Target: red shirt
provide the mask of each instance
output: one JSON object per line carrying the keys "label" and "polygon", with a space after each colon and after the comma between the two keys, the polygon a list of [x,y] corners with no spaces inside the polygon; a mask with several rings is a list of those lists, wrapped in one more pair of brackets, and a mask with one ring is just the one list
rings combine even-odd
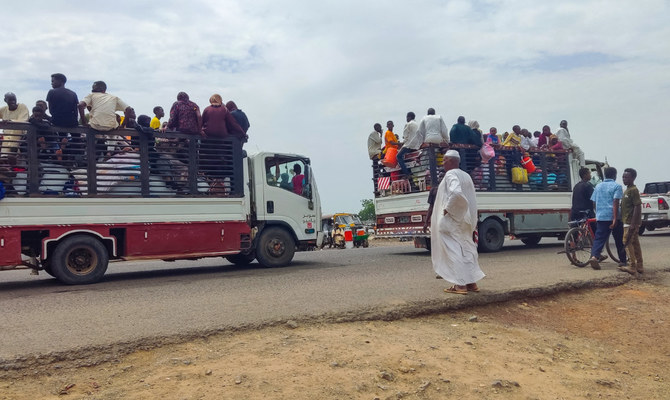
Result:
{"label": "red shirt", "polygon": [[292,180],[293,189],[294,193],[301,195],[302,195],[303,187],[303,181],[304,177],[303,173],[298,175],[294,176]]}

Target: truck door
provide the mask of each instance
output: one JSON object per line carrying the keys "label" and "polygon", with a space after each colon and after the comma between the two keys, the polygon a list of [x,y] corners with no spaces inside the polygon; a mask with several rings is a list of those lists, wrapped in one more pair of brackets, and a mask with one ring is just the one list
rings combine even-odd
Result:
{"label": "truck door", "polygon": [[264,168],[263,172],[265,177],[262,187],[263,194],[262,203],[257,205],[257,216],[258,220],[276,223],[291,228],[299,241],[316,240],[319,229],[321,214],[318,194],[309,163],[309,159],[293,156],[272,154],[265,156],[263,162]]}

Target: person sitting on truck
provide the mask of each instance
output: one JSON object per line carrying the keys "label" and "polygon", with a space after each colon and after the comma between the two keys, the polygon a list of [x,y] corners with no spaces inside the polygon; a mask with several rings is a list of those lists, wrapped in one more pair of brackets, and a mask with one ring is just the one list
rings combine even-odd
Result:
{"label": "person sitting on truck", "polygon": [[[4,95],[4,101],[8,105],[0,108],[0,119],[6,121],[27,122],[30,116],[29,110],[25,104],[19,103],[18,104],[16,94],[9,92]],[[0,153],[4,155],[17,152],[19,147],[18,141],[23,137],[24,131],[20,130],[4,130],[3,139],[0,149]]]}
{"label": "person sitting on truck", "polygon": [[399,143],[396,136],[393,132],[394,125],[393,121],[388,120],[386,126],[387,126],[387,130],[384,135],[384,138],[385,150],[388,150],[390,148],[396,148],[396,150],[399,146]]}
{"label": "person sitting on truck", "polygon": [[485,143],[492,144],[499,144],[500,142],[497,133],[497,128],[495,127],[491,127],[488,134],[484,134],[483,140]]}
{"label": "person sitting on truck", "polygon": [[533,147],[532,136],[528,130],[524,128],[524,129],[521,130],[521,139],[520,146],[523,150],[528,151]]}
{"label": "person sitting on truck", "polygon": [[449,135],[449,139],[450,143],[455,144],[473,144],[473,137],[475,134],[469,126],[465,124],[465,119],[463,116],[459,116],[457,120],[457,124],[454,124],[451,129]]}
{"label": "person sitting on truck", "polygon": [[157,106],[153,108],[154,117],[152,118],[150,122],[150,126],[151,128],[156,130],[160,129],[161,125],[161,121],[160,121],[165,115],[164,110],[161,106]]}
{"label": "person sitting on truck", "polygon": [[[116,111],[123,111],[127,118],[131,108],[122,100],[116,96],[106,93],[107,85],[102,81],[95,81],[92,86],[92,92],[88,95],[80,102],[78,107],[82,125],[89,126],[95,130],[105,132],[116,129],[119,125],[116,116]],[[84,110],[89,107],[90,121],[87,121]]]}
{"label": "person sitting on truck", "polygon": [[197,104],[191,101],[190,100],[188,94],[184,92],[179,92],[177,96],[177,101],[173,103],[170,112],[170,117],[168,123],[168,129],[177,131],[181,133],[193,135],[201,135],[202,120],[200,110]]}
{"label": "person sitting on truck", "polygon": [[521,144],[521,129],[519,125],[514,125],[512,129],[512,133],[508,133],[508,135],[505,139],[502,145],[506,147],[513,147],[518,148]]}
{"label": "person sitting on truck", "polygon": [[[397,154],[397,161],[403,175],[409,176],[410,172],[406,166],[404,158],[406,153],[418,150],[423,143],[423,133],[419,132],[418,125],[415,120],[415,114],[412,112],[408,112],[406,117],[407,119],[407,123],[404,130],[404,135],[405,141],[402,147]],[[414,183],[410,179],[410,183]]]}
{"label": "person sitting on truck", "polygon": [[373,160],[376,167],[377,161],[381,158],[382,146],[382,128],[380,123],[375,123],[373,128],[373,132],[368,136],[367,147],[368,145],[368,153],[370,160]]}
{"label": "person sitting on truck", "polygon": [[294,170],[295,175],[292,179],[291,183],[292,183],[293,192],[299,195],[302,195],[303,190],[303,186],[304,176],[301,172],[302,172],[301,166],[300,165],[296,163],[293,167],[293,172]]}
{"label": "person sitting on truck", "polygon": [[210,105],[205,108],[202,113],[202,130],[208,140],[215,138],[222,139],[231,136],[237,137],[241,143],[246,142],[247,136],[242,128],[230,112],[223,105],[221,95],[215,94],[209,98]]}
{"label": "person sitting on truck", "polygon": [[246,135],[250,126],[250,124],[247,116],[242,110],[238,108],[235,102],[231,100],[226,103],[226,107],[227,109],[235,119]]}
{"label": "person sitting on truck", "polygon": [[202,131],[205,136],[199,153],[201,164],[206,173],[218,177],[222,177],[226,171],[231,165],[223,150],[229,145],[221,140],[231,136],[236,137],[242,145],[246,140],[247,136],[243,130],[232,115],[223,104],[220,94],[214,94],[209,99],[210,105],[203,110],[202,117]]}
{"label": "person sitting on truck", "polygon": [[585,157],[583,152],[579,146],[577,146],[571,138],[568,128],[568,124],[566,120],[562,120],[560,123],[560,129],[556,133],[557,138],[562,144],[565,149],[572,151],[573,155],[573,158],[577,160],[580,166],[585,166]]}
{"label": "person sitting on truck", "polygon": [[424,143],[439,145],[446,145],[449,141],[449,132],[443,119],[440,115],[436,115],[434,107],[427,110],[427,115],[423,117],[419,125],[419,128],[417,132],[420,132],[424,139]]}
{"label": "person sitting on truck", "polygon": [[32,108],[32,114],[28,122],[37,127],[36,135],[38,144],[39,152],[38,156],[40,160],[62,160],[62,155],[61,144],[58,136],[56,133],[51,131],[52,123],[46,118],[44,109],[38,105]]}
{"label": "person sitting on truck", "polygon": [[552,135],[550,127],[546,125],[542,127],[542,132],[539,137],[537,147],[541,148],[549,144],[549,139]]}

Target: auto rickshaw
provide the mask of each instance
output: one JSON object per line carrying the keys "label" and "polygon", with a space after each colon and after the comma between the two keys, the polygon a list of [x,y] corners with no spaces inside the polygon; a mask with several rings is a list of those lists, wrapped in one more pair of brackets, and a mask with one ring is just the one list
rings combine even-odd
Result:
{"label": "auto rickshaw", "polygon": [[346,237],[350,230],[354,247],[362,247],[366,248],[369,246],[368,235],[358,215],[347,213],[337,213],[333,214],[323,215],[322,220],[322,227],[324,234],[324,239],[322,244],[322,248],[327,245],[330,248],[334,247],[344,249],[346,246]]}

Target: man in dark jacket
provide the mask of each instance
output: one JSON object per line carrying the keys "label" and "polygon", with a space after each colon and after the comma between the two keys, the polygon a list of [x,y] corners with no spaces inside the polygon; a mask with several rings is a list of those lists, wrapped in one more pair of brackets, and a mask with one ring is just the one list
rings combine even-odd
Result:
{"label": "man in dark jacket", "polygon": [[249,121],[245,113],[240,109],[238,109],[234,101],[229,101],[226,103],[226,107],[233,116],[239,125],[244,131],[245,133],[249,130],[250,125]]}

